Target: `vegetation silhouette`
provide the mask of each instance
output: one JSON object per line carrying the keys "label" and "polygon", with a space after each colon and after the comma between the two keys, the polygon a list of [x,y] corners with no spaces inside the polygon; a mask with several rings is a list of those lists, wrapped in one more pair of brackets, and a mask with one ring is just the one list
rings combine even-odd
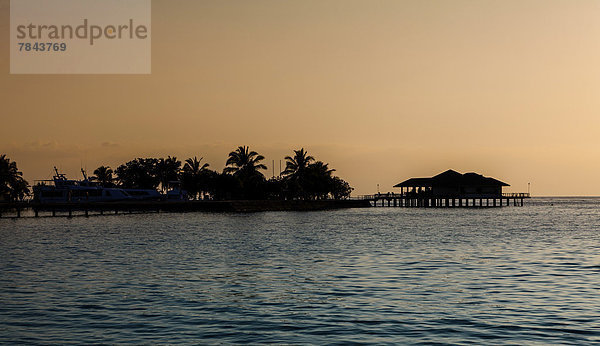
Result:
{"label": "vegetation silhouette", "polygon": [[16,162],[12,161],[4,154],[0,156],[0,200],[13,201],[22,201],[26,196],[30,194],[29,183],[22,178],[23,173],[18,170]]}
{"label": "vegetation silhouette", "polygon": [[105,166],[101,166],[96,169],[95,169],[93,173],[95,175],[91,177],[91,180],[95,181],[102,185],[102,186],[109,187],[114,187],[114,181],[113,170],[109,167]]}
{"label": "vegetation silhouette", "polygon": [[[226,166],[223,171],[224,174],[231,174],[236,179],[240,189],[241,196],[238,194],[237,198],[252,199],[261,199],[266,197],[264,193],[265,178],[260,170],[266,170],[267,166],[259,162],[265,160],[263,156],[254,151],[250,151],[249,147],[245,146],[240,146],[234,151],[230,152],[226,162]],[[237,184],[228,178],[232,184]]]}
{"label": "vegetation silhouette", "polygon": [[160,184],[162,192],[166,192],[169,186],[170,182],[175,182],[179,180],[179,176],[181,168],[181,162],[175,157],[168,156],[167,158],[160,158],[156,160],[155,171],[155,175]]}
{"label": "vegetation silhouette", "polygon": [[264,160],[264,156],[260,155],[254,151],[250,151],[248,146],[239,146],[236,150],[229,153],[229,157],[226,163],[226,166],[224,170],[225,173],[232,173],[235,175],[248,175],[246,176],[263,175],[259,171],[259,169],[267,170],[267,166],[258,162]]}
{"label": "vegetation silhouette", "polygon": [[118,186],[126,188],[138,188],[166,190],[170,181],[179,181],[186,192],[189,199],[196,200],[209,199],[213,200],[268,199],[304,200],[319,199],[347,199],[354,189],[342,178],[332,175],[336,170],[329,168],[328,164],[321,161],[316,161],[314,157],[309,155],[305,149],[293,150],[293,155],[285,157],[286,167],[281,175],[267,180],[262,172],[268,168],[262,163],[266,158],[247,146],[240,146],[229,153],[222,173],[211,169],[209,164],[203,162],[203,157],[186,158],[182,169],[181,164],[175,157],[159,158],[138,158],[121,165],[115,170]]}
{"label": "vegetation silhouette", "polygon": [[160,184],[160,178],[158,177],[157,170],[158,159],[152,158],[137,158],[121,165],[115,170],[118,186],[125,188],[136,189],[156,189]]}
{"label": "vegetation silhouette", "polygon": [[288,156],[285,157],[286,163],[286,167],[283,174],[297,178],[303,175],[307,169],[310,163],[314,161],[314,157],[308,155],[304,148],[299,149],[301,150],[294,150],[294,157]]}
{"label": "vegetation silhouette", "polygon": [[[137,158],[120,165],[116,169],[103,165],[95,169],[90,179],[105,187],[116,187],[128,189],[152,189],[166,192],[173,183],[179,185],[190,200],[257,200],[261,199],[286,200],[345,199],[349,197],[353,189],[348,183],[341,178],[333,175],[336,170],[329,168],[328,164],[321,161],[317,161],[302,148],[285,157],[286,163],[285,170],[278,176],[266,179],[262,171],[268,168],[262,163],[266,158],[247,146],[239,146],[228,154],[224,169],[220,172],[210,169],[210,165],[196,156],[186,159],[183,163],[175,157],[157,158]],[[21,200],[31,192],[18,167],[3,154],[0,158],[0,195],[11,200]]]}
{"label": "vegetation silhouette", "polygon": [[209,165],[208,163],[202,163],[203,158],[193,157],[195,158],[188,158],[185,162],[181,175],[182,184],[187,191],[189,198],[194,200],[201,199],[210,193],[210,185],[209,183],[212,178],[212,172],[208,169]]}
{"label": "vegetation silhouette", "polygon": [[285,156],[286,163],[286,167],[283,173],[287,187],[288,194],[293,197],[296,196],[305,199],[309,196],[307,188],[307,175],[310,163],[314,161],[314,157],[308,155],[304,148],[299,149],[301,150],[294,150],[294,156]]}

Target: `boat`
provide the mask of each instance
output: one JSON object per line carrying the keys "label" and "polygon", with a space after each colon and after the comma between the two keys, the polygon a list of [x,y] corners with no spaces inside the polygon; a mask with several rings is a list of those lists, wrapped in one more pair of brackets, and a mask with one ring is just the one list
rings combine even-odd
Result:
{"label": "boat", "polygon": [[122,189],[134,200],[139,200],[160,201],[165,200],[165,196],[154,189],[143,189],[127,188]]}
{"label": "boat", "polygon": [[170,201],[187,201],[189,200],[188,196],[188,192],[186,190],[182,188],[182,183],[179,181],[169,181],[168,184],[168,190],[166,194],[167,200]]}
{"label": "boat", "polygon": [[47,203],[73,203],[96,202],[124,201],[133,199],[131,195],[121,188],[105,187],[98,183],[90,180],[82,168],[83,180],[75,180],[67,179],[66,175],[58,172],[57,168],[53,167],[55,173],[52,180],[39,180],[33,188],[34,196],[34,201],[44,204]]}

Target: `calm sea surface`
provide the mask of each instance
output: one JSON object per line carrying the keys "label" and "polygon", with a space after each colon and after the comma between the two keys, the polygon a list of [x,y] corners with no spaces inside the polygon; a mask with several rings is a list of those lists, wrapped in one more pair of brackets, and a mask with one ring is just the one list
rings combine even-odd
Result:
{"label": "calm sea surface", "polygon": [[580,344],[600,342],[600,199],[571,198],[567,199],[531,199],[526,206],[491,209],[420,209],[384,208],[313,212],[272,212],[248,214],[219,214],[203,213],[128,215],[82,218],[0,219],[0,343],[286,343],[319,344],[327,343]]}

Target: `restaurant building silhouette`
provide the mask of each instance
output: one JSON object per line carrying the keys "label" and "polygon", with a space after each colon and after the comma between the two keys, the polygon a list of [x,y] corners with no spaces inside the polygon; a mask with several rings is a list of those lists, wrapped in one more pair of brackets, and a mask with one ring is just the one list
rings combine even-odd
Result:
{"label": "restaurant building silhouette", "polygon": [[502,196],[502,188],[510,185],[494,178],[488,177],[475,173],[468,173],[462,174],[452,170],[448,170],[444,172],[429,178],[412,178],[402,182],[393,187],[400,188],[402,194],[415,195],[438,197],[487,198],[498,198]]}
{"label": "restaurant building silhouette", "polygon": [[411,178],[395,185],[394,188],[400,188],[400,193],[395,192],[368,196],[374,206],[434,207],[496,207],[507,205],[512,201],[514,206],[523,205],[523,200],[530,197],[528,193],[503,193],[503,188],[511,185],[502,181],[473,172],[462,174],[451,169],[434,176],[422,178]]}

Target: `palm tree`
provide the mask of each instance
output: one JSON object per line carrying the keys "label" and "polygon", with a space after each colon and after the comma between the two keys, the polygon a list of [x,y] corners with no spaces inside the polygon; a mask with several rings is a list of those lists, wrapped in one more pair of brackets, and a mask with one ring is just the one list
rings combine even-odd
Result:
{"label": "palm tree", "polygon": [[0,195],[5,195],[10,193],[10,183],[14,176],[18,174],[16,169],[16,165],[13,161],[12,163],[4,154],[0,156]]}
{"label": "palm tree", "polygon": [[176,157],[167,156],[169,157],[165,158],[161,158],[157,160],[156,166],[156,177],[159,179],[163,192],[166,191],[170,181],[177,181],[179,178],[179,173],[181,165],[181,161],[178,161]]}
{"label": "palm tree", "polygon": [[325,177],[331,177],[332,173],[336,171],[335,169],[329,169],[328,164],[326,164],[320,161],[318,161],[314,163],[309,165],[308,168],[311,172],[311,174],[314,174],[318,176]]}
{"label": "palm tree", "polygon": [[306,177],[303,188],[307,191],[311,198],[325,199],[331,190],[332,182],[332,174],[336,169],[329,169],[328,164],[318,161],[309,165],[306,170]]}
{"label": "palm tree", "polygon": [[[227,167],[223,170],[223,182],[227,182],[227,186],[232,186],[239,185],[238,191],[242,193],[237,195],[247,199],[260,199],[264,197],[264,190],[265,176],[258,170],[264,170],[268,168],[263,164],[259,162],[264,160],[264,156],[260,155],[254,151],[250,151],[248,146],[240,146],[234,151],[229,153],[229,157],[226,163]],[[235,179],[228,179],[227,176]]]}
{"label": "palm tree", "polygon": [[286,167],[282,174],[284,175],[288,195],[293,198],[301,198],[305,199],[309,197],[307,191],[308,191],[307,172],[309,165],[315,160],[313,156],[311,156],[302,148],[299,150],[294,150],[294,156],[285,156],[286,162]]}
{"label": "palm tree", "polygon": [[267,170],[267,167],[259,162],[264,160],[264,156],[260,155],[254,151],[250,151],[248,146],[239,146],[236,150],[229,153],[229,157],[226,163],[226,166],[224,170],[225,173],[232,173],[235,175],[241,175],[250,176],[258,174],[262,176],[262,174],[259,169]]}
{"label": "palm tree", "polygon": [[94,179],[99,182],[102,186],[108,187],[112,187],[114,179],[113,175],[113,171],[110,167],[106,166],[101,166],[94,170],[93,175],[94,173]]}
{"label": "palm tree", "polygon": [[209,167],[209,166],[208,162],[201,165],[203,158],[202,156],[199,160],[197,157],[192,158],[188,158],[185,162],[183,169],[184,172],[195,174],[198,174]]}
{"label": "palm tree", "polygon": [[16,162],[12,161],[4,155],[0,155],[0,196],[8,196],[12,200],[21,200],[30,192],[27,181],[23,179],[22,174],[23,173],[18,170]]}
{"label": "palm tree", "polygon": [[197,159],[197,157],[192,158],[188,158],[185,162],[183,169],[182,181],[183,185],[183,189],[187,191],[191,198],[196,199],[199,193],[205,190],[207,177],[207,173],[209,165],[208,163],[202,163],[203,158]]}
{"label": "palm tree", "polygon": [[30,194],[30,192],[29,185],[27,181],[21,178],[20,178],[18,179],[17,179],[12,183],[10,195],[11,200],[16,201],[14,200],[22,201],[25,197],[26,196]]}
{"label": "palm tree", "polygon": [[285,157],[286,161],[286,167],[282,174],[289,177],[293,177],[297,179],[303,178],[306,170],[311,162],[314,161],[314,157],[309,155],[302,147],[300,150],[294,150],[294,157],[288,156]]}

